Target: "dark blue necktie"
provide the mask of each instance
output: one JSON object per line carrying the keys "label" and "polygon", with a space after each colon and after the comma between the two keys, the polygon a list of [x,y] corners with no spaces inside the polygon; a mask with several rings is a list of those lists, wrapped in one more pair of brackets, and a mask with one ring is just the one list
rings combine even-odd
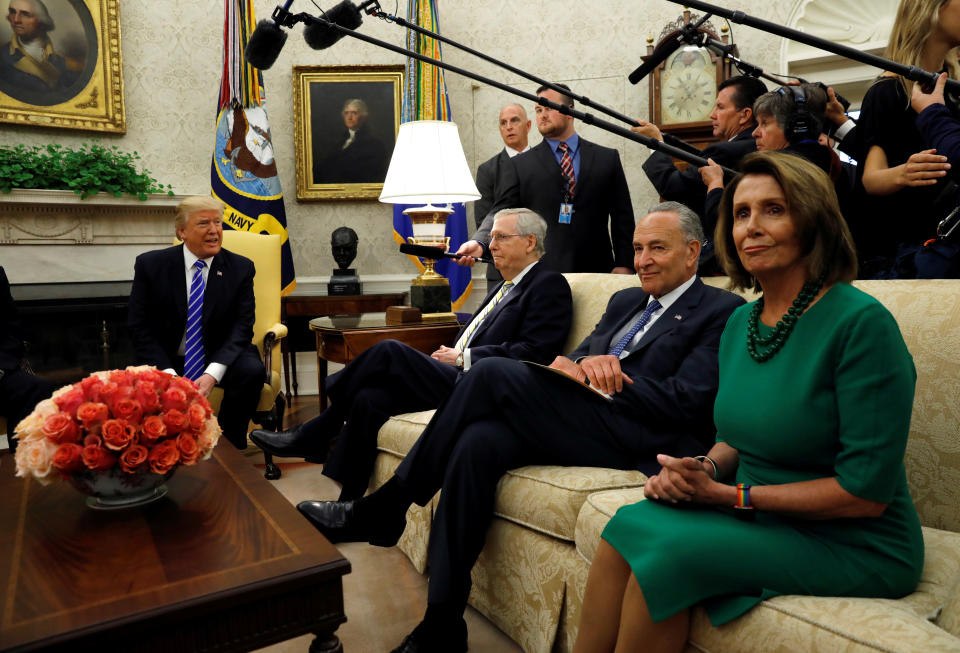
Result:
{"label": "dark blue necktie", "polygon": [[610,348],[609,355],[619,356],[636,335],[649,321],[653,313],[661,307],[660,303],[655,299],[651,299],[646,308],[638,319],[634,324],[615,345]]}
{"label": "dark blue necktie", "polygon": [[194,265],[195,270],[192,278],[188,302],[188,310],[184,358],[184,377],[195,380],[202,375],[204,368],[204,349],[202,335],[202,322],[203,300],[205,285],[203,277],[204,261],[198,260]]}

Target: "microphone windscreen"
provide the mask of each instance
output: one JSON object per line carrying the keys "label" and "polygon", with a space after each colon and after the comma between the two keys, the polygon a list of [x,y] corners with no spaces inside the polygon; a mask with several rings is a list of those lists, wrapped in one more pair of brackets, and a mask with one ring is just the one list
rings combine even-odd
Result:
{"label": "microphone windscreen", "polygon": [[649,59],[631,73],[628,77],[629,82],[634,85],[651,73],[658,66],[682,45],[682,41],[677,38],[663,45],[657,49],[650,55]]}
{"label": "microphone windscreen", "polygon": [[[310,48],[317,50],[329,48],[341,39],[344,34],[335,28],[323,23],[315,22],[306,26],[304,30],[304,40]],[[359,9],[349,0],[343,0],[320,16],[325,20],[348,29],[356,29],[362,25],[362,15]]]}
{"label": "microphone windscreen", "polygon": [[287,34],[275,23],[269,20],[261,20],[249,38],[245,50],[245,56],[248,63],[252,66],[259,69],[269,69],[277,59],[287,38]]}
{"label": "microphone windscreen", "polygon": [[417,245],[406,243],[402,243],[399,247],[401,253],[437,260],[444,258],[445,251],[441,247],[436,247]]}

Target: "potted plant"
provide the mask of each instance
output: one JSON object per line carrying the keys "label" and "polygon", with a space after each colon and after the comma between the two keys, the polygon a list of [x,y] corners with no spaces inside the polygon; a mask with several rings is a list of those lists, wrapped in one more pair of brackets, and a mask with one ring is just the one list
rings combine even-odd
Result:
{"label": "potted plant", "polygon": [[116,146],[105,147],[95,140],[72,148],[57,144],[27,146],[21,145],[0,147],[0,192],[7,194],[14,188],[33,189],[71,190],[83,199],[100,191],[118,197],[128,193],[146,201],[148,194],[160,193],[173,194],[171,185],[158,184],[147,169],[137,170],[141,157],[136,151],[132,153],[123,152]]}

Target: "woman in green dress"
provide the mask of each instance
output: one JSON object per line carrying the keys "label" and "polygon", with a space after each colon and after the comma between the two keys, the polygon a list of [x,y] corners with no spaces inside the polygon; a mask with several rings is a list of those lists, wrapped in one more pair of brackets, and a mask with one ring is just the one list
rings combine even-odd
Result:
{"label": "woman in green dress", "polygon": [[762,298],[735,311],[725,327],[719,350],[720,385],[715,405],[716,445],[701,459],[658,456],[663,469],[645,484],[645,501],[621,508],[607,525],[591,568],[575,652],[682,651],[688,636],[690,606],[703,603],[714,626],[733,620],[764,599],[783,594],[896,598],[915,590],[923,564],[923,545],[919,521],[907,489],[903,462],[915,386],[915,370],[894,318],[879,302],[848,284],[856,275],[856,254],[829,179],[816,166],[789,154],[762,151],[743,160],[742,173],[725,191],[716,232],[717,254],[735,287],[762,290]]}

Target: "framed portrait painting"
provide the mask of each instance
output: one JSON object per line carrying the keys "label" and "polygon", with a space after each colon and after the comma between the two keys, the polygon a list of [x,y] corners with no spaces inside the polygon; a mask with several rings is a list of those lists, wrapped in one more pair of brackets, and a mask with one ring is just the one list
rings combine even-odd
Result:
{"label": "framed portrait painting", "polygon": [[126,131],[124,104],[118,0],[0,0],[0,8],[5,14],[0,23],[0,122],[63,128],[122,133]]}
{"label": "framed portrait painting", "polygon": [[380,194],[399,128],[403,85],[403,66],[295,66],[293,70],[297,196],[298,200],[376,199]]}

